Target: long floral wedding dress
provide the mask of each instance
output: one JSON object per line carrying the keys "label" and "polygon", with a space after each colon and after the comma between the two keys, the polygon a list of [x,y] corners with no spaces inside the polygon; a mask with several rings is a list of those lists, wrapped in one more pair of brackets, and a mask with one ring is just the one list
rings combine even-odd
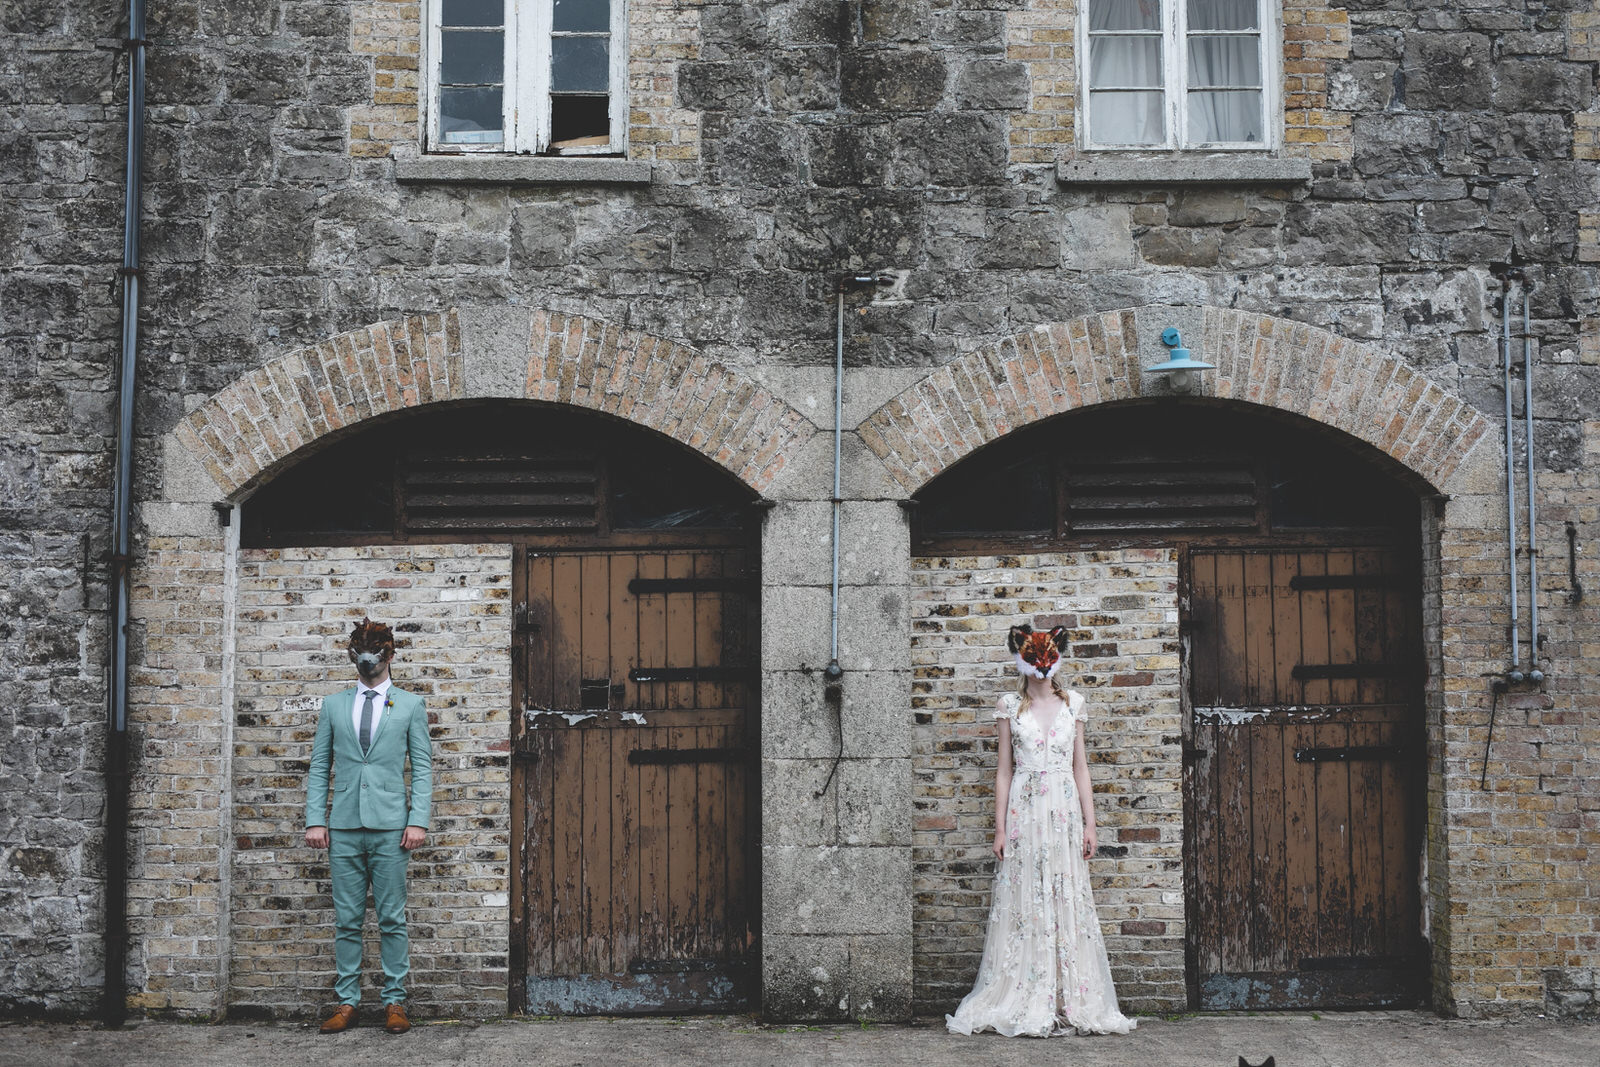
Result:
{"label": "long floral wedding dress", "polygon": [[1120,1012],[1092,898],[1087,863],[1082,853],[1084,823],[1073,772],[1074,736],[1084,717],[1084,697],[1072,691],[1068,706],[1058,711],[1047,732],[1030,712],[1019,716],[1020,695],[1003,696],[995,715],[1010,719],[1013,772],[1007,812],[1005,851],[996,873],[985,945],[974,988],[947,1021],[949,1031],[967,1034],[990,1029],[1007,1036],[1048,1036],[1069,1033],[1128,1033],[1136,1024]]}

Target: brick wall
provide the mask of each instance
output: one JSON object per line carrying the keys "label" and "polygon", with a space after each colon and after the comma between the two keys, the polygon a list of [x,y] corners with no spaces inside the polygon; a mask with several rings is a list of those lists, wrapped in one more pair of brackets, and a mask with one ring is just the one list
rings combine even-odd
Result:
{"label": "brick wall", "polygon": [[996,732],[992,712],[998,694],[1016,689],[1017,677],[1004,638],[1010,625],[1067,626],[1073,646],[1062,671],[1088,700],[1087,743],[1095,787],[1100,854],[1091,864],[1093,887],[1120,1001],[1132,1010],[1175,1010],[1184,1006],[1184,912],[1181,858],[1183,831],[1176,554],[1167,548],[912,560],[914,876],[914,994],[918,1012],[948,1011],[970,988],[981,955],[990,896]]}
{"label": "brick wall", "polygon": [[[232,972],[227,1004],[232,1015],[306,1015],[332,1002],[333,934],[326,853],[303,846],[305,773],[321,695],[342,688],[354,679],[343,648],[351,624],[365,614],[396,626],[395,684],[426,697],[434,744],[433,826],[410,866],[411,1003],[424,1014],[501,1014],[506,1010],[509,869],[510,548],[496,545],[244,550],[239,559],[233,770]],[[368,915],[364,996],[373,1003],[380,978],[375,921]]]}
{"label": "brick wall", "polygon": [[[1436,917],[1441,959],[1449,960],[1449,995],[1441,999],[1466,1015],[1518,1014],[1541,1006],[1553,1014],[1593,1014],[1594,962],[1600,950],[1600,783],[1592,773],[1600,754],[1600,698],[1593,681],[1600,673],[1600,646],[1596,646],[1596,590],[1600,588],[1600,421],[1582,425],[1583,465],[1567,472],[1541,472],[1538,541],[1542,685],[1522,684],[1500,695],[1490,742],[1491,680],[1509,665],[1507,564],[1502,494],[1454,496],[1446,512],[1464,520],[1446,525],[1442,546],[1444,646],[1449,672],[1444,684],[1442,824],[1433,828],[1431,850],[1449,857],[1446,910]],[[1526,670],[1529,627],[1525,516],[1519,516],[1522,652]],[[1570,558],[1567,523],[1577,536]]]}
{"label": "brick wall", "polygon": [[226,766],[225,727],[221,713],[224,665],[221,650],[225,614],[223,538],[219,537],[152,537],[141,546],[133,571],[130,640],[129,729],[133,771],[129,793],[128,980],[130,1008],[142,1011],[214,1012],[225,978],[221,866],[227,849],[220,783]]}

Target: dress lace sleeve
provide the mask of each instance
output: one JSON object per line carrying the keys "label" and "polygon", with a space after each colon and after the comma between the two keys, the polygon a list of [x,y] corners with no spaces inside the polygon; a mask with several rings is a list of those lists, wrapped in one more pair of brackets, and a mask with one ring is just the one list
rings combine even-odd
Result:
{"label": "dress lace sleeve", "polygon": [[1001,719],[1015,720],[1020,703],[1020,697],[1014,693],[1006,693],[999,698],[995,711],[995,717],[997,721]]}
{"label": "dress lace sleeve", "polygon": [[1085,696],[1072,689],[1069,693],[1070,710],[1074,720],[1081,722],[1087,718],[1087,702]]}

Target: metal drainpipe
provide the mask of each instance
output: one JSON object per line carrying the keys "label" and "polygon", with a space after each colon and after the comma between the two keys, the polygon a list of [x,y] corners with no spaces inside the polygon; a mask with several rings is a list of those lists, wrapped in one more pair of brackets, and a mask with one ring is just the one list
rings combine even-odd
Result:
{"label": "metal drainpipe", "polygon": [[1529,560],[1529,580],[1528,593],[1530,616],[1530,664],[1528,680],[1535,683],[1543,682],[1544,676],[1539,667],[1539,635],[1534,445],[1533,397],[1532,384],[1533,370],[1528,287],[1525,283],[1523,291],[1523,359],[1527,510],[1529,527],[1527,541]]}
{"label": "metal drainpipe", "polygon": [[1520,666],[1520,649],[1519,638],[1520,620],[1518,596],[1516,510],[1514,499],[1515,478],[1510,352],[1510,311],[1511,281],[1508,275],[1502,298],[1502,326],[1501,349],[1502,358],[1505,424],[1506,474],[1506,511],[1508,518],[1508,540],[1511,620],[1511,665],[1506,677],[1511,683],[1520,683],[1524,678]]}
{"label": "metal drainpipe", "polygon": [[859,275],[841,276],[836,289],[836,330],[833,480],[832,488],[831,579],[831,633],[830,660],[825,672],[825,698],[834,708],[839,734],[838,748],[833,765],[825,782],[814,794],[817,799],[826,794],[842,760],[844,743],[842,717],[842,684],[843,670],[839,662],[840,564],[840,518],[842,506],[841,472],[842,464],[842,415],[845,294],[848,288],[873,286],[883,283],[879,275]]}
{"label": "metal drainpipe", "polygon": [[111,629],[111,664],[108,682],[108,714],[105,759],[106,798],[104,980],[102,1015],[107,1027],[119,1027],[126,1018],[126,963],[127,839],[129,771],[128,706],[128,672],[129,564],[131,551],[133,426],[137,362],[145,70],[145,0],[129,0],[127,47],[130,72],[125,173],[124,253],[119,275],[122,299],[119,402],[110,559]]}

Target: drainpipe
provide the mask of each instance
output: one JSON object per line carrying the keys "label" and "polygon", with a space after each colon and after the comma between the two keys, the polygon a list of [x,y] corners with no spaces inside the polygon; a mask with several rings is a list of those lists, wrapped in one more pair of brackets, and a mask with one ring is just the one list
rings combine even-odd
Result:
{"label": "drainpipe", "polygon": [[1525,680],[1520,666],[1518,578],[1517,567],[1517,521],[1514,497],[1515,477],[1510,350],[1510,312],[1511,280],[1507,275],[1502,300],[1502,325],[1501,346],[1505,421],[1506,503],[1509,564],[1511,624],[1511,665],[1505,678],[1514,685]]}
{"label": "drainpipe", "polygon": [[1529,566],[1530,658],[1529,681],[1538,683],[1545,679],[1539,667],[1539,636],[1536,518],[1534,455],[1533,391],[1532,386],[1533,369],[1528,289],[1525,284],[1523,291],[1523,361],[1526,473]]}
{"label": "drainpipe", "polygon": [[842,418],[845,299],[847,290],[853,287],[870,287],[886,283],[882,276],[857,274],[841,277],[836,288],[836,335],[834,405],[834,422],[831,555],[831,633],[830,660],[825,672],[825,700],[833,705],[839,734],[838,750],[828,778],[814,796],[820,798],[827,792],[842,760],[844,742],[842,720],[842,684],[843,670],[839,662],[840,564],[840,519],[842,507],[841,473],[842,463]]}
{"label": "drainpipe", "polygon": [[110,590],[111,663],[108,682],[108,714],[104,772],[106,785],[105,890],[103,1022],[109,1027],[119,1027],[126,1018],[126,932],[128,788],[129,781],[128,674],[129,565],[131,549],[133,428],[137,357],[145,71],[145,0],[129,0],[127,47],[130,73],[125,168],[124,252],[119,274],[122,300],[119,398],[110,559]]}

